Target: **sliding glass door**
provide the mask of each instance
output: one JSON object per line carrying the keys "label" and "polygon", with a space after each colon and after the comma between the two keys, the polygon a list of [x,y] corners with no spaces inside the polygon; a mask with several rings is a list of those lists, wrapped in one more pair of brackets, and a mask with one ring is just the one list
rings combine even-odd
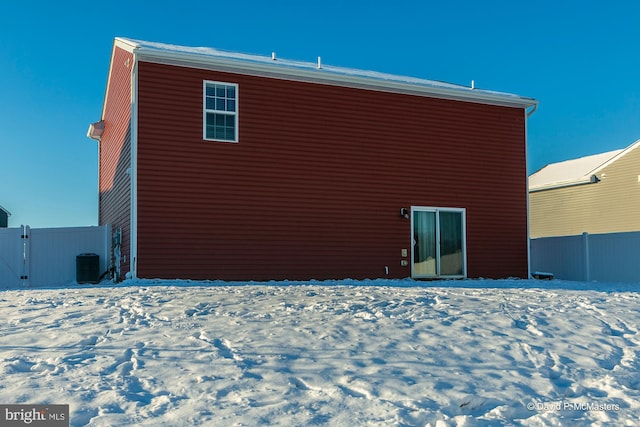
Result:
{"label": "sliding glass door", "polygon": [[412,263],[412,276],[417,278],[438,277],[445,277],[457,278],[466,276],[465,223],[465,209],[444,208],[412,207],[412,228],[413,240]]}

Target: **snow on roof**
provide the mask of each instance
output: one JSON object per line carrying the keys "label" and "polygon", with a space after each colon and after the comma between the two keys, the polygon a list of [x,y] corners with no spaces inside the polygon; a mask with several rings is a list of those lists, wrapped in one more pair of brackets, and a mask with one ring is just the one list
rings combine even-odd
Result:
{"label": "snow on roof", "polygon": [[625,149],[620,149],[546,165],[546,166],[529,176],[529,190],[533,192],[547,189],[563,187],[594,182],[593,176],[602,169],[621,157],[628,152],[640,145],[640,139]]}
{"label": "snow on roof", "polygon": [[307,62],[277,58],[274,54],[267,56],[232,52],[206,47],[188,47],[162,43],[144,41],[118,37],[114,40],[118,45],[145,58],[152,58],[170,60],[175,63],[194,66],[212,63],[219,65],[233,66],[251,71],[258,71],[301,77],[322,81],[366,84],[370,87],[393,89],[411,88],[418,92],[446,95],[451,98],[527,108],[538,105],[535,99],[507,93],[479,89],[437,81],[370,71],[326,65],[321,63],[320,56],[317,62]]}

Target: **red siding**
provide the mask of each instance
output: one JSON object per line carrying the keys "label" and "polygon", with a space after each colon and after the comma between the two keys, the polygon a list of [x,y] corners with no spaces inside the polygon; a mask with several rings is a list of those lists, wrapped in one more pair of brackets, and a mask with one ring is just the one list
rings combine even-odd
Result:
{"label": "red siding", "polygon": [[[385,277],[385,266],[389,266],[389,277],[410,277],[410,267],[401,266],[401,249],[411,250],[410,221],[400,218],[400,208],[414,206],[460,207],[467,209],[467,256],[469,277],[527,276],[526,179],[524,112],[520,109],[200,70],[147,63],[139,63],[139,86],[138,275],[142,277],[212,279],[308,279]],[[202,80],[214,80],[239,84],[239,143],[205,142],[202,138]]]}
{"label": "red siding", "polygon": [[117,47],[113,54],[103,118],[105,125],[105,130],[100,141],[99,200],[99,225],[111,224],[113,230],[121,228],[123,233],[121,267],[121,272],[124,276],[129,270],[130,242],[130,210],[131,200],[130,185],[131,181],[128,171],[131,165],[131,108],[131,66],[133,59],[131,54]]}

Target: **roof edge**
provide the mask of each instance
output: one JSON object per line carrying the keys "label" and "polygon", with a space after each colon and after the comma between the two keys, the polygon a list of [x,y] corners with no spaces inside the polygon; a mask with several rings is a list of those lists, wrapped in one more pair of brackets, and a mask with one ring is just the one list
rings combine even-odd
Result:
{"label": "roof edge", "polygon": [[140,44],[134,40],[122,37],[116,37],[113,42],[114,46],[115,47],[119,47],[131,53],[133,53],[136,49],[140,47]]}
{"label": "roof edge", "polygon": [[[108,98],[109,90],[113,68],[115,52],[116,52],[116,47],[121,47],[122,41],[117,38],[112,43],[111,53],[109,61],[109,65],[103,99],[103,103],[100,116],[100,120],[104,120],[105,112],[107,104]],[[130,52],[132,51],[126,48],[124,49]]]}
{"label": "roof edge", "polygon": [[596,183],[598,181],[594,181],[592,177],[594,175],[590,175],[586,178],[582,178],[577,180],[557,182],[533,187],[529,186],[529,193],[539,192],[542,191],[570,187]]}
{"label": "roof edge", "polygon": [[[159,44],[145,47],[144,42],[119,37],[115,39],[115,45],[132,53],[139,59],[145,61],[195,68],[208,69],[275,78],[325,84],[338,85],[366,89],[410,94],[526,109],[538,105],[538,101],[534,99],[506,93],[475,89],[457,85],[404,76],[324,65],[320,67],[313,63],[287,60],[275,60],[269,57],[256,55],[227,53],[230,56],[224,56],[226,52],[205,48],[185,48],[191,51],[178,51],[182,46]],[[221,53],[216,55],[210,52]]]}
{"label": "roof edge", "polygon": [[640,138],[633,143],[628,146],[597,167],[596,167],[587,174],[592,175],[597,173],[608,166],[627,154],[640,146]]}

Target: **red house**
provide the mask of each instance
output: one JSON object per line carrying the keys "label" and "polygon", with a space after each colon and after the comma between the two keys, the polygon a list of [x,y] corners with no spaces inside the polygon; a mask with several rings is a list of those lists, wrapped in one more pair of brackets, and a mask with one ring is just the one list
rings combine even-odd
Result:
{"label": "red house", "polygon": [[114,241],[115,267],[120,277],[128,273],[133,277],[241,280],[360,278],[443,278],[528,276],[526,121],[538,104],[534,99],[432,81],[323,65],[265,57],[115,38],[101,120],[91,125],[88,136],[99,140],[99,222],[121,232]]}

